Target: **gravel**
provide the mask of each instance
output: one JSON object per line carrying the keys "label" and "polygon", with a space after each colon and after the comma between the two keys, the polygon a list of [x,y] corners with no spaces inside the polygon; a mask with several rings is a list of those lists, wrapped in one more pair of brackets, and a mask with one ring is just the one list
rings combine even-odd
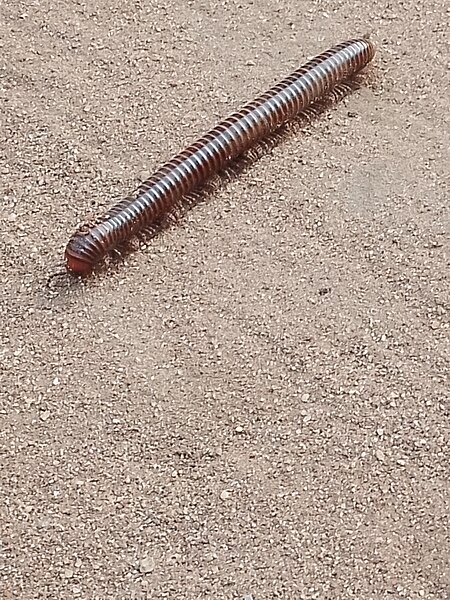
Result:
{"label": "gravel", "polygon": [[[155,3],[126,0],[11,2],[0,6],[0,257],[0,482],[0,596],[6,599],[200,599],[450,599],[449,478],[449,316],[448,213],[449,10],[445,2],[292,1]],[[379,51],[366,84],[320,117],[292,131],[237,176],[221,182],[175,225],[105,272],[83,283],[60,274],[64,245],[76,226],[101,212],[192,139],[315,54],[340,41],[369,32]]]}

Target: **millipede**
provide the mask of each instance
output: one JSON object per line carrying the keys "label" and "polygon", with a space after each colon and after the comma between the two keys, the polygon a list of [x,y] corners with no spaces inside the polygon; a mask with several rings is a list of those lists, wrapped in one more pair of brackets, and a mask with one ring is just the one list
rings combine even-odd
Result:
{"label": "millipede", "polygon": [[248,151],[251,147],[314,104],[340,84],[351,78],[372,61],[376,47],[366,38],[349,40],[335,46],[307,62],[292,74],[220,123],[206,134],[162,166],[138,188],[137,193],[118,202],[107,213],[91,226],[82,228],[70,238],[65,251],[66,267],[71,273],[84,276],[92,272],[95,266],[120,245],[157,223],[174,209],[182,199],[196,190],[210,178],[224,169],[228,164]]}

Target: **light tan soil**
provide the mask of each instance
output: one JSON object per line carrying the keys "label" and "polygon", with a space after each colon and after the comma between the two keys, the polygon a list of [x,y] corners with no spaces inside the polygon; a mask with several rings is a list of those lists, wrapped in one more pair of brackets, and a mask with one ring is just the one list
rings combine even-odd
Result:
{"label": "light tan soil", "polygon": [[[329,599],[444,599],[450,597],[449,541],[449,203],[450,11],[444,0],[394,1],[192,1],[188,2],[4,0],[0,4],[0,312],[0,527],[0,597],[7,599]],[[61,269],[64,246],[78,224],[97,215],[135,187],[138,180],[233,110],[295,69],[308,58],[343,40],[369,33],[378,47],[371,83],[284,140],[229,183],[225,181],[179,223],[106,272],[82,284],[51,275]]]}

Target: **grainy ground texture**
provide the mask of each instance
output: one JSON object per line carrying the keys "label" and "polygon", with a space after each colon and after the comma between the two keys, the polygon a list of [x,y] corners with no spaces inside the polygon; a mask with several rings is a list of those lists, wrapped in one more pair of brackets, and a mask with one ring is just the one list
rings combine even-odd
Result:
{"label": "grainy ground texture", "polygon": [[[441,0],[212,1],[76,0],[0,2],[1,376],[0,597],[6,599],[388,599],[450,598],[449,453],[449,167],[449,4]],[[81,284],[64,276],[47,279],[61,269],[64,246],[74,229],[132,190],[140,179],[222,118],[330,45],[368,33],[379,48],[368,84],[316,119],[292,132],[234,179],[223,181],[178,223],[106,271]]]}

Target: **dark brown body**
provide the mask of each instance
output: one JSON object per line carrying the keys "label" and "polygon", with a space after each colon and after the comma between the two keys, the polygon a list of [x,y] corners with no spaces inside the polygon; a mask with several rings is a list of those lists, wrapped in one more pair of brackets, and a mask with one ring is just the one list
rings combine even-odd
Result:
{"label": "dark brown body", "polygon": [[311,60],[294,73],[247,105],[239,112],[233,114],[197,141],[160,168],[153,176],[142,185],[136,198],[128,198],[118,203],[95,225],[85,232],[78,232],[70,239],[65,252],[67,268],[75,274],[86,275],[117,245],[132,238],[136,234],[155,223],[172,210],[177,201],[200,186],[209,178],[223,169],[228,163],[244,153],[254,144],[300,113],[340,83],[354,75],[370,62],[375,52],[373,44],[366,39],[357,39],[340,44]]}

